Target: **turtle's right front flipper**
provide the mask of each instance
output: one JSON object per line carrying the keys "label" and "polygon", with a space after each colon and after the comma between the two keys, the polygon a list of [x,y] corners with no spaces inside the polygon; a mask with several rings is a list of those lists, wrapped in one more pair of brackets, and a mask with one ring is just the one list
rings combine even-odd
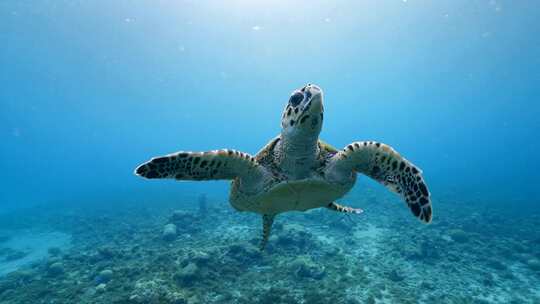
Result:
{"label": "turtle's right front flipper", "polygon": [[398,194],[403,198],[414,215],[423,222],[428,223],[432,221],[432,210],[431,197],[426,183],[420,169],[402,156],[389,146],[381,143],[370,141],[364,141],[362,142],[355,142],[347,146],[341,151],[335,154],[329,161],[325,174],[327,178],[338,182],[352,178],[353,174],[356,172],[364,174],[384,185],[390,190]]}
{"label": "turtle's right front flipper", "polygon": [[238,177],[244,180],[260,180],[264,172],[264,168],[249,154],[233,150],[216,150],[207,152],[179,152],[163,156],[153,158],[149,161],[137,167],[135,171],[136,175],[149,179],[166,178],[181,180],[230,180]]}

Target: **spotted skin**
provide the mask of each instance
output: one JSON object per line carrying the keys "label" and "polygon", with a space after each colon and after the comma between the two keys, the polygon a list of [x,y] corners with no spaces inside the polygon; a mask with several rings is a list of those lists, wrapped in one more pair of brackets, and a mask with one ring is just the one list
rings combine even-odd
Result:
{"label": "spotted skin", "polygon": [[234,150],[217,150],[206,152],[178,152],[164,156],[156,157],[136,168],[135,174],[150,179],[157,179],[170,178],[178,180],[230,180],[237,177],[254,178],[258,177],[257,173],[261,173],[263,169],[254,158],[249,154]]}
{"label": "spotted skin", "polygon": [[353,208],[351,207],[338,204],[339,203],[332,202],[326,207],[329,209],[339,212],[346,213],[350,213],[359,214],[363,213],[363,210],[359,208]]}
{"label": "spotted skin", "polygon": [[266,214],[262,216],[263,232],[263,237],[259,248],[260,248],[261,252],[265,248],[268,241],[270,235],[271,229],[274,219],[275,215],[270,215]]}
{"label": "spotted skin", "polygon": [[327,167],[326,172],[328,178],[337,180],[349,178],[357,172],[364,174],[370,177],[384,185],[389,189],[399,195],[404,199],[414,216],[426,223],[430,223],[433,215],[430,194],[420,169],[404,158],[388,145],[372,141],[364,141],[362,142],[355,142],[349,145],[332,157]]}

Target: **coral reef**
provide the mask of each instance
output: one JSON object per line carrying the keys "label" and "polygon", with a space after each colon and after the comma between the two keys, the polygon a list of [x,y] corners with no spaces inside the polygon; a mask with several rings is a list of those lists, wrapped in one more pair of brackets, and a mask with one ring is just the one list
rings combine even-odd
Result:
{"label": "coral reef", "polygon": [[176,238],[177,232],[177,227],[176,225],[171,223],[164,226],[163,233],[162,232],[163,238],[164,240],[168,241],[172,241]]}
{"label": "coral reef", "polygon": [[[227,205],[207,206],[203,216],[199,207],[173,210],[166,208],[133,208],[126,214],[127,208],[106,212],[76,212],[77,216],[53,214],[49,216],[40,215],[44,229],[55,229],[71,235],[73,240],[71,248],[47,247],[47,258],[26,264],[0,278],[0,303],[165,303],[188,304],[211,303],[455,303],[540,303],[540,239],[537,233],[540,217],[530,216],[518,218],[499,215],[505,210],[489,206],[489,212],[480,213],[468,203],[463,202],[457,209],[456,203],[437,202],[438,215],[430,226],[419,225],[403,208],[389,208],[397,199],[382,195],[376,200],[369,194],[349,199],[350,204],[361,206],[366,212],[358,216],[339,214],[324,210],[278,215],[266,251],[257,249],[261,238],[261,219],[253,214],[237,213]],[[0,261],[13,254],[32,255],[32,251],[21,253],[4,245],[0,243]],[[26,220],[36,226],[40,223],[38,219]]]}

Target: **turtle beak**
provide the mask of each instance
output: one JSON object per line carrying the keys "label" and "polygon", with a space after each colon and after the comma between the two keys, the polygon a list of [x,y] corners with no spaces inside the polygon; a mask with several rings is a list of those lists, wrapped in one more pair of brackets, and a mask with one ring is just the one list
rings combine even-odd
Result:
{"label": "turtle beak", "polygon": [[317,86],[312,84],[308,84],[300,90],[304,95],[304,99],[302,105],[303,112],[307,112],[309,110],[312,112],[322,112],[322,90]]}

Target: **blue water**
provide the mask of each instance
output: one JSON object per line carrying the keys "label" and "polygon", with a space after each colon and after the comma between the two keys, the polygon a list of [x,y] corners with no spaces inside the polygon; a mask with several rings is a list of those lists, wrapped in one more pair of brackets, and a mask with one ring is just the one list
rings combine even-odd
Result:
{"label": "blue water", "polygon": [[[53,206],[57,203],[97,205],[134,202],[173,201],[181,195],[194,197],[203,192],[216,200],[226,201],[228,185],[225,181],[203,182],[146,181],[133,175],[134,168],[148,158],[181,150],[196,151],[231,148],[254,154],[280,131],[281,112],[293,90],[310,82],[319,85],[325,92],[325,120],[321,138],[339,148],[358,140],[375,140],[389,144],[423,170],[433,197],[436,221],[453,212],[452,202],[480,203],[504,206],[515,211],[523,208],[523,215],[539,213],[538,152],[540,148],[540,3],[536,1],[305,1],[237,1],[4,1],[0,2],[0,214],[34,206]],[[437,203],[448,205],[444,212],[438,212]],[[361,183],[353,190],[361,197]],[[372,183],[371,187],[382,191],[383,187]]]}

